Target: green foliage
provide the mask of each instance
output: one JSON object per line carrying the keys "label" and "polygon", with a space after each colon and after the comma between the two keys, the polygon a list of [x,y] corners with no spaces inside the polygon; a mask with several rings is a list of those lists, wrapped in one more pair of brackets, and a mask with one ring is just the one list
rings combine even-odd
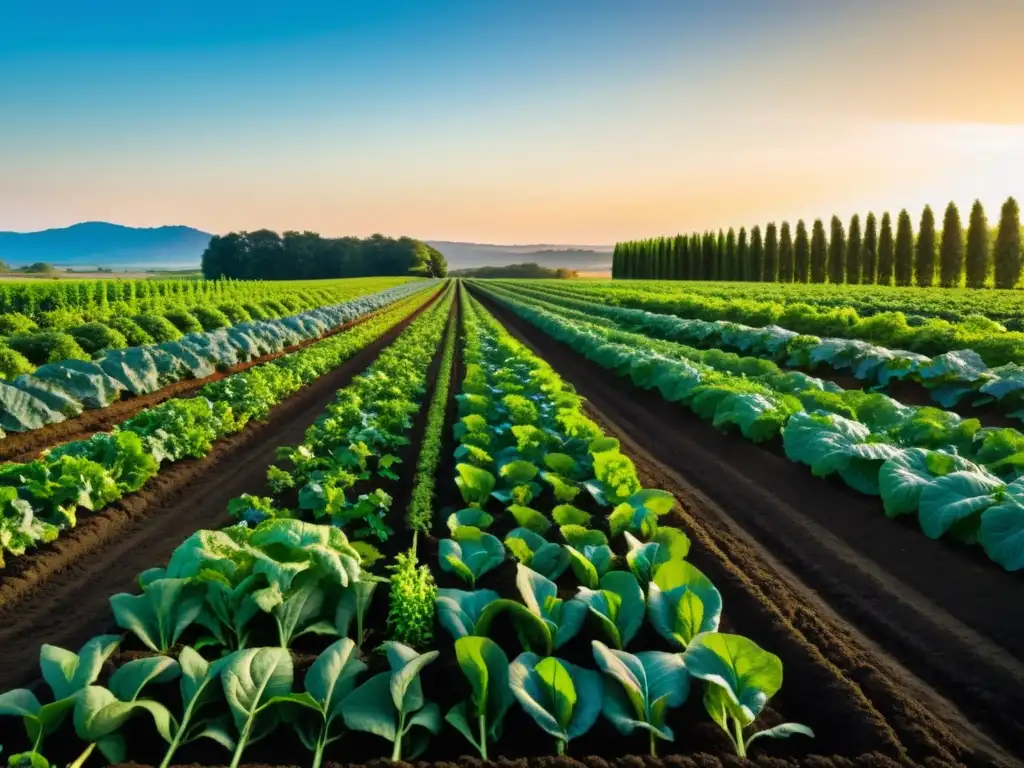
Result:
{"label": "green foliage", "polygon": [[12,379],[22,374],[27,374],[33,372],[36,367],[24,355],[17,351],[4,346],[0,346],[0,378],[8,380]]}
{"label": "green foliage", "polygon": [[68,332],[86,353],[92,355],[104,350],[128,347],[127,339],[117,330],[103,323],[97,322],[92,322],[70,328]]}
{"label": "green foliage", "polygon": [[57,362],[65,360],[87,360],[91,358],[70,334],[56,331],[41,331],[33,333],[12,335],[7,339],[7,343],[10,348],[22,355],[33,364],[39,366],[52,362]]}
{"label": "green foliage", "polygon": [[396,554],[395,565],[389,566],[393,573],[390,578],[388,625],[389,633],[397,641],[414,648],[427,648],[433,639],[433,628],[437,588],[429,568],[425,565],[418,565],[414,551]]}
{"label": "green foliage", "polygon": [[1007,289],[1016,287],[1021,275],[1022,258],[1020,210],[1015,198],[1009,197],[1002,207],[999,226],[993,251],[995,287]]}
{"label": "green foliage", "polygon": [[908,286],[912,284],[913,278],[913,261],[914,237],[911,220],[908,212],[904,209],[900,211],[897,222],[897,228],[894,249],[894,267],[895,285],[900,286]]}
{"label": "green foliage", "polygon": [[991,270],[991,258],[988,224],[982,204],[979,200],[975,200],[971,210],[966,245],[966,285],[971,288],[983,288]]}
{"label": "green foliage", "polygon": [[959,212],[955,203],[950,202],[945,211],[942,228],[939,260],[940,264],[940,284],[946,288],[959,287],[963,278],[964,262],[964,237]]}
{"label": "green foliage", "polygon": [[916,284],[921,287],[929,287],[933,284],[935,276],[936,244],[935,223],[934,215],[930,207],[926,205],[922,214],[916,245],[915,258],[915,268]]}
{"label": "green foliage", "polygon": [[152,338],[155,343],[161,343],[178,340],[183,334],[169,320],[162,316],[151,314],[142,314],[135,317],[134,320],[143,330],[147,334]]}
{"label": "green foliage", "polygon": [[182,334],[195,333],[200,333],[204,330],[203,326],[196,317],[190,312],[184,309],[174,309],[164,313],[164,318],[177,328]]}

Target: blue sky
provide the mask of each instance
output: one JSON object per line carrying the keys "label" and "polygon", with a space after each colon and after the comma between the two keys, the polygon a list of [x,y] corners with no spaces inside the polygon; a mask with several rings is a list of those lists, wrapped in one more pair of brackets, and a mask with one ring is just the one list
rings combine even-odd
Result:
{"label": "blue sky", "polygon": [[[966,4],[945,0],[909,0],[820,3],[813,0],[604,1],[270,2],[0,2],[0,229],[31,230],[95,218],[142,226],[180,222],[219,232],[242,228],[313,229],[332,234],[384,233],[497,242],[608,242],[618,238],[878,206],[1004,194],[1006,171],[1020,160],[1024,96],[1011,71],[1024,71],[1019,43],[1024,4],[1000,0]],[[927,162],[906,155],[931,143],[938,147]]]}

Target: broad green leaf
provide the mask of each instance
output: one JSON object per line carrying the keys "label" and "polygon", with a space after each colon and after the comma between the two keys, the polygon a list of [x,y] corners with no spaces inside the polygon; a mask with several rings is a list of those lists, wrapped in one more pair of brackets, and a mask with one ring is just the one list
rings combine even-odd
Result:
{"label": "broad green leaf", "polygon": [[593,516],[578,508],[570,504],[562,504],[555,507],[552,511],[552,516],[556,524],[560,526],[575,525],[585,527],[589,526]]}
{"label": "broad green leaf", "polygon": [[437,615],[439,623],[455,641],[464,636],[476,634],[475,629],[478,619],[486,606],[498,600],[500,596],[496,591],[484,589],[471,592],[452,589],[439,589],[436,598]]}
{"label": "broad green leaf", "polygon": [[358,650],[354,642],[347,637],[335,642],[321,653],[307,671],[304,680],[305,691],[318,703],[328,722],[340,713],[340,705],[353,690],[358,676],[367,669],[366,664],[356,657]]}
{"label": "broad green leaf", "polygon": [[697,634],[717,630],[722,610],[722,599],[720,593],[701,571],[687,561],[671,560],[658,567],[648,589],[648,614],[651,624],[660,635],[681,648],[686,648]]}
{"label": "broad green leaf", "polygon": [[1009,571],[1016,571],[1024,568],[1024,483],[1018,480],[1006,487],[1002,500],[982,513],[978,538],[986,553],[991,559]]}
{"label": "broad green leaf", "polygon": [[941,537],[954,525],[962,521],[976,516],[997,502],[996,492],[1004,487],[1002,482],[992,476],[978,472],[955,472],[936,479],[922,490],[918,513],[919,521],[925,534],[934,539]]}
{"label": "broad green leaf", "polygon": [[548,531],[552,524],[543,514],[529,507],[518,505],[511,505],[506,509],[515,519],[519,527],[525,528],[542,535]]}
{"label": "broad green leaf", "polygon": [[736,718],[745,726],[753,722],[763,709],[768,700],[782,687],[782,663],[778,657],[764,650],[752,641],[742,636],[715,632],[709,632],[696,636],[682,657],[691,676],[703,679],[711,685],[721,687],[730,715]]}
{"label": "broad green leaf", "polygon": [[55,646],[44,644],[40,650],[40,666],[43,677],[56,699],[66,698],[94,683],[98,678],[106,659],[117,649],[121,638],[115,635],[99,635],[86,642],[77,654]]}
{"label": "broad green leaf", "polygon": [[253,648],[234,652],[224,660],[221,675],[223,691],[236,727],[240,730],[255,718],[260,709],[274,697],[290,695],[293,681],[293,667],[291,654],[285,648]]}
{"label": "broad green leaf", "polygon": [[109,690],[119,699],[126,702],[133,701],[140,695],[143,688],[151,682],[167,682],[177,679],[181,673],[181,668],[176,660],[163,656],[136,659],[128,662],[117,669],[111,676],[108,683]]}
{"label": "broad green leaf", "polygon": [[599,591],[580,586],[577,596],[602,623],[613,644],[620,649],[624,648],[634,637],[642,625],[645,612],[644,596],[639,584],[631,572],[612,571],[607,573],[601,578]]}
{"label": "broad green leaf", "polygon": [[594,724],[600,714],[603,688],[600,674],[553,657],[542,659],[534,653],[524,652],[513,661],[509,670],[509,683],[513,695],[523,708],[542,729],[560,741],[567,742],[587,732]]}

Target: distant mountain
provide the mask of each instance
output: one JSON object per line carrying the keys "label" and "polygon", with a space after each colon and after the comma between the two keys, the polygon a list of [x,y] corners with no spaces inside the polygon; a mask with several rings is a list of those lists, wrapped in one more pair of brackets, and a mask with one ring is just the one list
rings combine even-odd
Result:
{"label": "distant mountain", "polygon": [[610,270],[614,245],[559,245],[545,244],[523,245],[501,245],[438,241],[426,241],[444,254],[451,270],[464,269],[488,266],[497,267],[526,263],[535,263],[548,268],[567,268],[579,271],[605,271]]}
{"label": "distant mountain", "polygon": [[165,226],[154,228],[136,228],[103,222],[85,222],[62,228],[26,233],[0,232],[0,260],[15,266],[36,262],[45,262],[60,266],[81,266],[117,268],[175,268],[198,267],[203,253],[212,235],[187,226]]}

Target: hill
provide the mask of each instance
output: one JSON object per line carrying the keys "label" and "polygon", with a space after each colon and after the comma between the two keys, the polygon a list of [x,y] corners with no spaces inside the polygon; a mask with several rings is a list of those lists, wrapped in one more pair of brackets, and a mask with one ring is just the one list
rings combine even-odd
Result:
{"label": "hill", "polygon": [[99,266],[123,268],[186,267],[199,267],[200,258],[212,235],[187,226],[165,226],[154,228],[136,228],[103,222],[85,222],[67,227],[26,233],[0,232],[0,260],[16,266],[37,262],[45,262],[61,267]]}
{"label": "hill", "polygon": [[525,263],[533,263],[551,269],[563,268],[586,272],[610,270],[613,245],[561,245],[545,244],[523,245],[499,245],[441,241],[426,241],[446,256],[450,271],[483,267],[503,267]]}

